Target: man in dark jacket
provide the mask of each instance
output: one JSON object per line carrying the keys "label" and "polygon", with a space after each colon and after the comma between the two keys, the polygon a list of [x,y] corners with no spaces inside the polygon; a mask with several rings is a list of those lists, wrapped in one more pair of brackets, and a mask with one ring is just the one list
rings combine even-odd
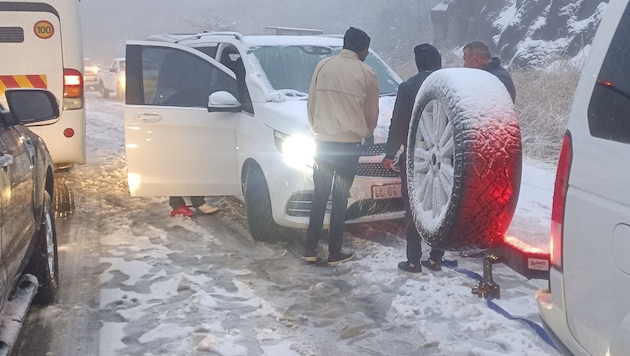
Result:
{"label": "man in dark jacket", "polygon": [[[383,161],[383,167],[394,170],[393,164],[396,154],[406,145],[410,122],[417,92],[424,81],[432,72],[442,67],[441,56],[437,49],[429,44],[420,44],[414,48],[415,60],[418,73],[400,84],[391,119],[385,157]],[[422,253],[421,238],[412,220],[409,203],[409,197],[406,182],[406,163],[405,154],[403,149],[399,160],[402,184],[402,193],[406,211],[405,222],[405,231],[407,243],[407,260],[399,263],[398,268],[406,272],[418,273],[422,271],[422,265],[431,270],[437,271],[441,270],[441,263],[444,251],[432,249],[428,260],[420,261]]]}
{"label": "man in dark jacket", "polygon": [[513,102],[515,101],[516,93],[515,87],[511,75],[502,65],[498,57],[492,58],[488,47],[483,41],[474,41],[465,45],[463,49],[464,59],[464,67],[469,68],[476,68],[485,70],[497,76],[505,86],[511,97]]}

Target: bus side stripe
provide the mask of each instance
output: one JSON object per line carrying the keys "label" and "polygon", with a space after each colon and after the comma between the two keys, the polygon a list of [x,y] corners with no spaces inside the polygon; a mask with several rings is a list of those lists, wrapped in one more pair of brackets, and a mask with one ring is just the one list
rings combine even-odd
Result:
{"label": "bus side stripe", "polygon": [[45,89],[47,88],[46,77],[45,75],[28,75],[26,76],[34,88],[40,88]]}

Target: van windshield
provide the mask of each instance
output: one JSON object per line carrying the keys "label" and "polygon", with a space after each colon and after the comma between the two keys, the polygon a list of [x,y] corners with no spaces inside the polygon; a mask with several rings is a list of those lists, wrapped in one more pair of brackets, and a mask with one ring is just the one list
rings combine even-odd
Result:
{"label": "van windshield", "polygon": [[[320,60],[327,57],[338,54],[343,47],[336,47],[301,45],[293,45],[279,46],[260,46],[250,50],[257,60],[265,73],[270,84],[274,90],[293,90],[303,93],[308,93],[313,73]],[[399,84],[389,67],[379,58],[371,52],[364,62],[370,66],[376,71],[381,95],[395,95]]]}

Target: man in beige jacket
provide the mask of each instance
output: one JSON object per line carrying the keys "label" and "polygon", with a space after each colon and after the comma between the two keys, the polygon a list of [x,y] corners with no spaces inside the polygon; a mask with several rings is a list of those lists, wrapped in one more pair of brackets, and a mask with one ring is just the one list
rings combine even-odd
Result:
{"label": "man in beige jacket", "polygon": [[343,49],[338,55],[323,59],[316,67],[309,90],[308,105],[309,122],[316,141],[315,165],[313,174],[314,190],[311,204],[310,219],[306,237],[304,260],[310,262],[317,262],[317,247],[322,231],[327,202],[332,189],[332,203],[330,215],[328,266],[333,266],[353,258],[355,253],[342,251],[342,239],[344,231],[349,190],[353,182],[361,152],[361,142],[370,139],[377,124],[379,95],[378,81],[374,70],[364,62],[369,52],[370,37],[362,30],[351,27],[345,32]]}

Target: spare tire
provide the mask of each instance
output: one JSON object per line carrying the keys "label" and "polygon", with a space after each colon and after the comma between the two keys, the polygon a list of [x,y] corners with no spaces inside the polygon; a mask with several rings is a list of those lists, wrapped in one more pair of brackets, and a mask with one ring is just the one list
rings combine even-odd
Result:
{"label": "spare tire", "polygon": [[452,251],[472,250],[489,248],[501,243],[513,217],[519,193],[522,169],[522,150],[519,125],[513,103],[507,90],[498,78],[484,70],[464,68],[451,68],[436,71],[425,80],[417,95],[412,115],[407,145],[407,181],[413,220],[424,241],[432,247]]}

